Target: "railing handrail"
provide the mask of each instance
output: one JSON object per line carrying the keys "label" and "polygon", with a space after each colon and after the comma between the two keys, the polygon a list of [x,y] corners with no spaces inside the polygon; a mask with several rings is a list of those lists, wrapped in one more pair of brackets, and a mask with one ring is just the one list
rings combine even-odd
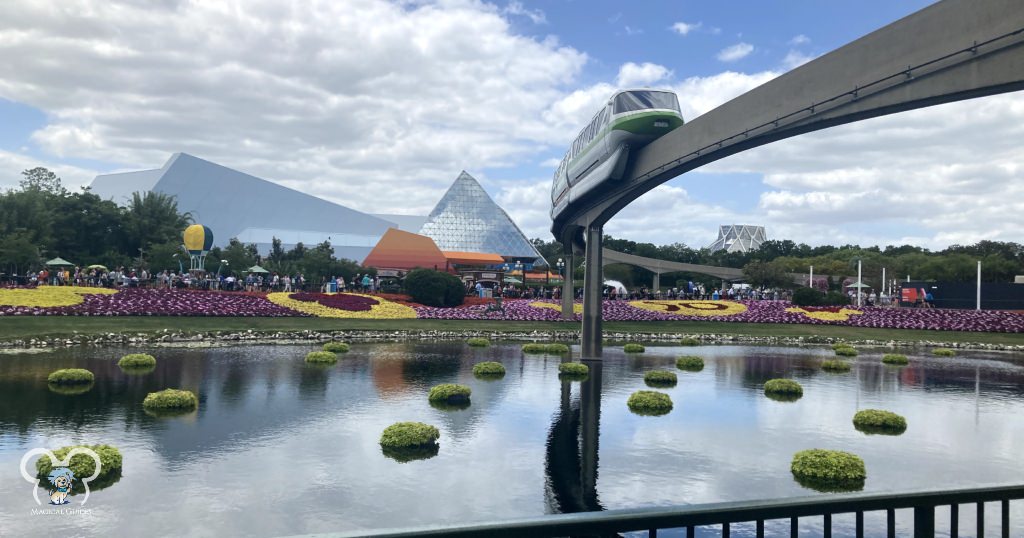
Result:
{"label": "railing handrail", "polygon": [[446,536],[564,536],[570,534],[620,532],[662,528],[675,528],[768,520],[776,520],[823,515],[997,501],[1024,498],[1024,485],[999,485],[965,489],[942,489],[906,492],[836,494],[765,500],[755,500],[663,507],[637,508],[540,516],[483,523],[450,526],[436,525],[396,529],[366,530],[321,534],[316,537],[347,538],[361,536],[388,538]]}

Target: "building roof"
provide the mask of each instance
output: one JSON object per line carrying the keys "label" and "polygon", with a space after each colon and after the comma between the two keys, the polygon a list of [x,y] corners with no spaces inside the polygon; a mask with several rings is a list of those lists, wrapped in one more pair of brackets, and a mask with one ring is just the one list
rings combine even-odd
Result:
{"label": "building roof", "polygon": [[[394,223],[281,185],[183,153],[176,153],[159,169],[97,176],[90,186],[95,194],[124,205],[134,192],[154,191],[176,196],[179,211],[190,212],[194,220],[208,226],[214,233],[216,246],[225,246],[232,237],[239,237],[245,232],[256,235],[282,238],[295,235],[300,230],[312,245],[332,238],[332,246],[343,247],[344,239],[359,238],[355,246],[366,248],[387,231]],[[346,231],[337,237],[331,232]]]}
{"label": "building roof", "polygon": [[448,251],[495,253],[507,258],[534,259],[542,256],[501,207],[496,204],[473,177],[463,170],[449,189],[431,212],[420,230],[421,234],[432,238],[441,249]]}
{"label": "building roof", "polygon": [[710,251],[726,250],[728,252],[749,252],[759,249],[761,245],[766,239],[765,230],[763,226],[741,225],[720,225],[718,239],[707,247]]}
{"label": "building roof", "polygon": [[363,262],[364,266],[382,269],[412,269],[418,267],[445,271],[448,260],[430,237],[424,236],[391,228],[382,237]]}
{"label": "building roof", "polygon": [[468,252],[448,251],[443,251],[443,255],[447,258],[448,262],[452,264],[479,265],[496,265],[506,263],[502,256],[495,254]]}

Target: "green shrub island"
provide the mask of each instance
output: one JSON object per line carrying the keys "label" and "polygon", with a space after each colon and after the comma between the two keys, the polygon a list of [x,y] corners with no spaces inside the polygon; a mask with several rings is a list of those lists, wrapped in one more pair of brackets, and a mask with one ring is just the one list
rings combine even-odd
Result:
{"label": "green shrub island", "polygon": [[936,348],[932,350],[933,355],[937,356],[946,357],[952,357],[956,355],[956,353],[953,349],[945,348]]}
{"label": "green shrub island", "polygon": [[402,463],[415,460],[426,459],[437,455],[439,450],[437,443],[440,433],[436,427],[419,422],[400,422],[388,426],[383,432],[379,442],[385,456]]}
{"label": "green shrub island", "polygon": [[826,360],[822,362],[821,367],[824,370],[832,372],[849,372],[852,368],[850,363],[848,361],[840,360]]}
{"label": "green shrub island", "polygon": [[530,354],[555,354],[553,355],[569,353],[570,349],[566,344],[558,343],[527,343],[522,346],[522,352]]}
{"label": "green shrub island", "polygon": [[[100,472],[96,479],[89,482],[90,491],[95,491],[108,487],[120,479],[123,464],[122,455],[116,447],[108,445],[74,445],[65,446],[53,451],[58,463],[64,460],[73,448],[87,448],[93,450],[100,457]],[[89,455],[79,453],[71,457],[68,467],[76,477],[72,484],[72,493],[81,493],[85,492],[84,479],[91,477],[96,470],[95,461]],[[46,478],[53,469],[53,464],[48,455],[44,455],[35,461],[35,466],[41,487],[47,488],[51,487]]]}
{"label": "green shrub island", "polygon": [[702,358],[697,356],[682,356],[677,358],[676,363],[676,367],[681,370],[694,372],[701,371],[704,367],[704,362]]}
{"label": "green shrub island", "polygon": [[835,450],[811,449],[798,452],[793,456],[791,464],[791,472],[798,483],[805,487],[819,491],[829,492],[856,491],[862,489],[866,478],[866,472],[863,460],[859,457],[851,453]]}
{"label": "green shrub island", "polygon": [[641,344],[635,343],[628,343],[623,346],[623,351],[627,353],[642,353],[645,351],[645,347]]}
{"label": "green shrub island", "polygon": [[309,363],[324,364],[332,364],[337,362],[337,354],[329,351],[314,351],[308,353],[305,357],[305,362]]}
{"label": "green shrub island", "polygon": [[627,401],[627,405],[632,412],[639,415],[656,416],[667,414],[672,410],[673,406],[671,399],[667,394],[655,391],[640,390],[631,394]]}
{"label": "green shrub island", "polygon": [[853,420],[854,427],[859,431],[870,434],[897,435],[902,434],[907,429],[907,423],[904,417],[892,412],[888,411],[873,409],[866,409],[858,412],[854,415]]}
{"label": "green shrub island", "polygon": [[700,341],[695,338],[683,338],[680,342],[681,346],[691,347],[700,345]]}
{"label": "green shrub island", "polygon": [[464,402],[468,402],[471,394],[471,390],[468,386],[460,384],[440,384],[431,388],[428,395],[428,401],[433,402],[457,403]]}
{"label": "green shrub island", "polygon": [[118,366],[124,370],[148,370],[150,371],[155,368],[157,362],[156,358],[148,354],[137,353],[123,356],[118,362]]}
{"label": "green shrub island", "polygon": [[335,341],[324,343],[323,347],[323,351],[337,354],[338,353],[346,353],[350,350],[350,346],[348,343]]}
{"label": "green shrub island", "polygon": [[490,344],[489,340],[485,338],[471,338],[467,340],[467,344],[471,347],[488,347]]}
{"label": "green shrub island", "polygon": [[675,386],[677,383],[677,376],[674,372],[662,370],[654,370],[644,373],[644,379],[646,385],[653,387],[666,387]]}
{"label": "green shrub island", "polygon": [[146,396],[143,402],[143,409],[159,411],[163,410],[170,411],[191,411],[197,408],[199,403],[198,398],[193,392],[187,390],[171,389],[166,389],[161,391],[150,393]]}
{"label": "green shrub island", "polygon": [[473,372],[474,376],[488,378],[494,378],[504,376],[506,372],[505,367],[499,362],[487,361],[478,363],[473,366]]}
{"label": "green shrub island", "polygon": [[589,367],[584,364],[576,362],[559,363],[558,369],[559,373],[571,376],[587,376],[589,373]]}
{"label": "green shrub island", "polygon": [[802,397],[803,393],[802,387],[797,381],[789,379],[772,379],[765,382],[764,387],[764,391],[765,395],[773,399],[783,401],[794,401]]}
{"label": "green shrub island", "polygon": [[841,347],[834,350],[835,354],[838,356],[850,357],[854,357],[858,356],[858,351],[851,347]]}
{"label": "green shrub island", "polygon": [[49,384],[60,385],[83,385],[92,384],[95,378],[94,374],[89,370],[77,368],[72,368],[68,369],[59,369],[49,374],[47,380]]}
{"label": "green shrub island", "polygon": [[882,362],[886,364],[895,365],[906,365],[910,363],[906,355],[899,354],[885,354],[882,358]]}
{"label": "green shrub island", "polygon": [[439,307],[454,307],[462,304],[465,296],[465,288],[463,282],[456,276],[445,272],[422,268],[409,271],[402,282],[406,292],[412,297],[415,302],[428,306]]}

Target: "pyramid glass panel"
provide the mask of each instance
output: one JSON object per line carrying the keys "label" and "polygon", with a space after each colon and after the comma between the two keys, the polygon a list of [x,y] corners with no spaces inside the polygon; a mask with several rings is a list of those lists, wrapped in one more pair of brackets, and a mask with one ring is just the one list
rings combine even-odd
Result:
{"label": "pyramid glass panel", "polygon": [[719,235],[715,242],[707,247],[711,251],[725,250],[728,252],[749,252],[759,249],[762,244],[766,239],[765,228],[761,226],[739,225],[725,225],[720,226]]}
{"label": "pyramid glass panel", "polygon": [[504,210],[495,203],[473,177],[463,171],[431,212],[419,233],[433,239],[439,248],[444,251],[495,253],[507,258],[541,258],[539,252],[509,217]]}

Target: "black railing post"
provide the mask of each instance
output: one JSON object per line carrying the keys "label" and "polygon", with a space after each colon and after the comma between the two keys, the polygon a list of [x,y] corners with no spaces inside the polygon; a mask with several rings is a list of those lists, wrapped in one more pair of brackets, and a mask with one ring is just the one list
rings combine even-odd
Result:
{"label": "black railing post", "polygon": [[1003,499],[1001,502],[1001,512],[1002,534],[1002,538],[1009,538],[1010,534],[1010,521],[1009,517],[1010,511],[1010,506],[1009,499]]}
{"label": "black railing post", "polygon": [[798,528],[798,517],[791,517],[790,520],[791,527],[790,530],[790,538],[798,538],[799,531]]}
{"label": "black railing post", "polygon": [[855,530],[857,538],[864,538],[864,515],[863,511],[857,511],[855,517],[855,522],[856,528]]}
{"label": "black railing post", "polygon": [[959,522],[958,511],[959,505],[955,503],[950,506],[950,538],[958,538],[959,526]]}
{"label": "black railing post", "polygon": [[914,518],[914,538],[934,538],[934,520],[935,510],[934,506],[918,506],[913,508]]}
{"label": "black railing post", "polygon": [[895,510],[890,507],[887,511],[887,538],[896,538],[895,529]]}
{"label": "black railing post", "polygon": [[756,537],[759,538],[764,538],[764,520],[757,520],[756,523]]}
{"label": "black railing post", "polygon": [[831,538],[832,534],[832,518],[830,513],[826,513],[823,517],[823,538]]}
{"label": "black railing post", "polygon": [[984,536],[984,517],[985,507],[984,502],[977,502],[976,519],[976,525],[977,533],[976,533],[979,538]]}

